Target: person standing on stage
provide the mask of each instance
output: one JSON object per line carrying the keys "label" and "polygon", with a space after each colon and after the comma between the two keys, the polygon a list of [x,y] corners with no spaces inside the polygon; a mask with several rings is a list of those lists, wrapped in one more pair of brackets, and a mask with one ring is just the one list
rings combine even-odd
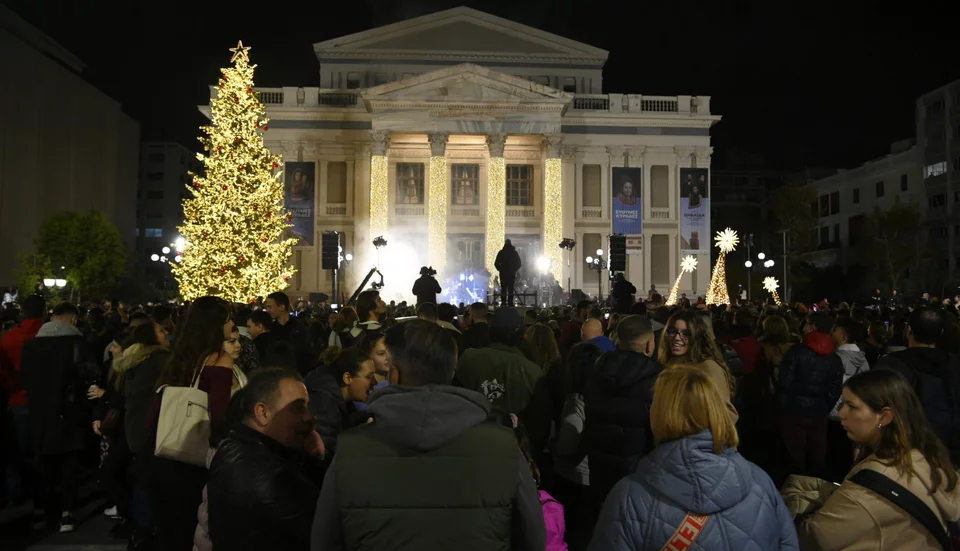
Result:
{"label": "person standing on stage", "polygon": [[506,306],[514,306],[514,298],[516,274],[520,270],[522,263],[519,255],[509,239],[507,239],[503,248],[499,251],[495,261],[495,268],[498,270],[501,283],[501,294],[502,304]]}

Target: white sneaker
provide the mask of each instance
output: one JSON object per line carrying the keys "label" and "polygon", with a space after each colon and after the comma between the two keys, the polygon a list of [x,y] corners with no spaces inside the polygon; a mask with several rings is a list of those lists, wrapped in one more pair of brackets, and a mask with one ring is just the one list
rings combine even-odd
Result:
{"label": "white sneaker", "polygon": [[116,506],[112,507],[104,510],[103,513],[105,516],[112,518],[118,518],[118,511]]}
{"label": "white sneaker", "polygon": [[76,523],[72,516],[68,516],[64,517],[61,517],[60,524],[59,532],[64,533],[73,532],[75,529],[75,525]]}

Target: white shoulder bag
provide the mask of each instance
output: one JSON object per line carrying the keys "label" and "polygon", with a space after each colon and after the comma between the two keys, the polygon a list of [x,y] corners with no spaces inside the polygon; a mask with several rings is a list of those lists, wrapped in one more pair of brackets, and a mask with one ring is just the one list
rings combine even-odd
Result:
{"label": "white shoulder bag", "polygon": [[155,448],[155,456],[203,467],[206,463],[207,454],[210,447],[210,419],[207,393],[198,388],[203,368],[202,366],[192,385],[188,387],[163,385],[156,392],[161,395],[161,406]]}

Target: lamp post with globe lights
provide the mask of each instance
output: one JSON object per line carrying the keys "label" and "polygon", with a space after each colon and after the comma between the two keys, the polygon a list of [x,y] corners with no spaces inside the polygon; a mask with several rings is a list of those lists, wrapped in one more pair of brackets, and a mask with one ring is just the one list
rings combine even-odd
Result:
{"label": "lamp post with globe lights", "polygon": [[[161,254],[154,253],[150,255],[150,260],[155,263],[162,264],[169,264],[170,262],[181,263],[183,259],[182,254],[186,246],[186,240],[180,235],[175,241],[167,246],[162,247]],[[169,273],[169,269],[165,269],[163,276],[163,290],[164,298],[167,299],[167,286]]]}
{"label": "lamp post with globe lights", "polygon": [[585,259],[589,270],[596,270],[598,274],[598,303],[602,304],[603,301],[602,296],[602,271],[607,268],[607,261],[603,258],[604,252],[601,248],[596,251],[596,257],[589,256]]}

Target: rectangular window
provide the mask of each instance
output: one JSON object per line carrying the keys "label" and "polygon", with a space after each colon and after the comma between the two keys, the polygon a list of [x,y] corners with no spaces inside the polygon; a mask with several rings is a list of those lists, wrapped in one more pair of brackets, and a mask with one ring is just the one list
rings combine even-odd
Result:
{"label": "rectangular window", "polygon": [[479,205],[479,165],[473,164],[453,164],[451,167],[452,205]]}
{"label": "rectangular window", "polygon": [[829,226],[826,226],[819,228],[820,233],[819,242],[820,246],[827,246],[830,241],[830,230]]}
{"label": "rectangular window", "polygon": [[856,246],[860,244],[863,238],[865,227],[865,215],[859,215],[853,216],[848,219],[848,242],[850,246]]}
{"label": "rectangular window", "polygon": [[582,165],[582,201],[584,207],[601,207],[601,165]]}
{"label": "rectangular window", "polygon": [[162,215],[160,211],[148,211],[147,214],[147,218],[150,219],[157,219],[162,218]]}
{"label": "rectangular window", "polygon": [[565,77],[563,80],[562,88],[564,92],[572,93],[576,93],[576,78],[572,77]]}
{"label": "rectangular window", "polygon": [[530,165],[508,165],[506,168],[506,198],[508,206],[531,206],[533,202],[532,197],[533,184],[532,180],[533,176],[533,167]]}
{"label": "rectangular window", "polygon": [[860,201],[860,192],[859,188],[854,188],[853,191],[852,198],[852,202],[857,205]]}
{"label": "rectangular window", "polygon": [[880,182],[876,182],[875,186],[876,192],[876,198],[880,198],[884,196],[884,182],[882,181],[878,181]]}
{"label": "rectangular window", "polygon": [[651,207],[658,208],[668,208],[670,192],[669,189],[669,169],[667,165],[655,165],[651,167],[651,185],[650,189],[651,195]]}
{"label": "rectangular window", "polygon": [[830,214],[829,195],[821,195],[819,198],[819,217],[825,217]]}
{"label": "rectangular window", "polygon": [[833,215],[838,214],[840,209],[840,195],[839,191],[830,193],[830,214]]}
{"label": "rectangular window", "polygon": [[954,171],[960,171],[960,157],[954,159],[953,167]]}
{"label": "rectangular window", "polygon": [[653,234],[650,240],[650,248],[651,278],[653,283],[669,285],[671,277],[670,270],[671,263],[669,259],[670,253],[670,249],[669,236],[660,234]]}
{"label": "rectangular window", "polygon": [[388,75],[385,73],[374,73],[373,85],[376,86],[384,84],[388,82]]}
{"label": "rectangular window", "polygon": [[161,172],[152,172],[147,174],[147,179],[150,181],[162,181],[164,178],[164,174]]}
{"label": "rectangular window", "polygon": [[947,226],[938,226],[930,228],[930,234],[931,238],[937,238],[939,239],[946,238],[948,234]]}
{"label": "rectangular window", "polygon": [[397,204],[424,204],[424,165],[421,163],[397,163],[396,168]]}
{"label": "rectangular window", "polygon": [[362,75],[358,72],[347,72],[346,85],[346,89],[357,89],[361,87],[360,80]]}
{"label": "rectangular window", "polygon": [[812,201],[810,205],[810,209],[812,216],[819,216],[818,206],[818,202],[816,200]]}
{"label": "rectangular window", "polygon": [[347,162],[328,162],[327,167],[327,203],[334,204],[345,204],[347,201]]}
{"label": "rectangular window", "polygon": [[163,230],[160,228],[146,228],[144,232],[144,236],[149,238],[150,237],[159,238],[163,236]]}
{"label": "rectangular window", "polygon": [[161,190],[152,190],[147,192],[147,199],[158,200],[162,200],[163,198],[163,191]]}
{"label": "rectangular window", "polygon": [[907,174],[902,174],[900,177],[900,192],[904,192],[908,191],[908,178]]}
{"label": "rectangular window", "polygon": [[942,162],[933,163],[925,167],[924,172],[924,178],[932,178],[938,176],[947,172],[947,165],[946,161],[940,161]]}
{"label": "rectangular window", "polygon": [[147,158],[147,162],[160,163],[164,162],[165,158],[164,153],[160,152],[158,153],[152,153],[148,154]]}
{"label": "rectangular window", "polygon": [[840,243],[840,225],[835,223],[834,227],[834,231],[833,233],[834,237],[833,241],[836,243]]}
{"label": "rectangular window", "polygon": [[928,201],[929,207],[933,208],[942,207],[946,205],[946,194],[937,194],[929,197]]}

